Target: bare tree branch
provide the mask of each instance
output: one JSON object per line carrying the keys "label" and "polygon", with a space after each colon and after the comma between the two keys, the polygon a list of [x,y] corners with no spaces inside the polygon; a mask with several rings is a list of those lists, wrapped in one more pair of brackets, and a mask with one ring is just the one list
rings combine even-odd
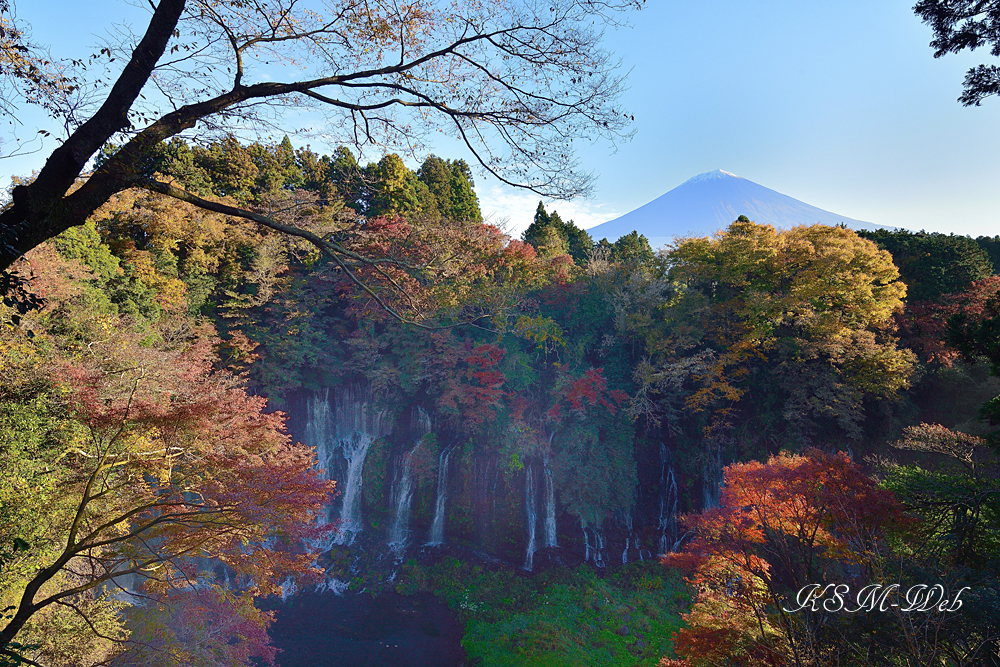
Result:
{"label": "bare tree branch", "polygon": [[[286,110],[324,107],[333,127],[344,125],[357,145],[411,146],[422,130],[443,129],[462,139],[483,169],[507,183],[553,197],[571,197],[587,192],[590,175],[576,170],[571,141],[628,136],[628,116],[614,105],[624,86],[609,55],[600,48],[600,24],[615,24],[621,11],[642,5],[636,0],[597,2],[593,0],[500,1],[486,5],[418,0],[403,7],[389,0],[333,0],[323,14],[300,9],[296,0],[280,0],[270,4],[213,2],[206,0],[163,0],[155,7],[145,32],[101,104],[48,159],[34,182],[14,189],[13,204],[0,214],[0,270],[42,241],[83,222],[114,194],[148,179],[147,160],[157,144],[178,134],[272,126]],[[70,195],[69,191],[94,153],[114,136],[127,137],[125,145]],[[106,51],[120,53],[127,48],[117,44]]]}

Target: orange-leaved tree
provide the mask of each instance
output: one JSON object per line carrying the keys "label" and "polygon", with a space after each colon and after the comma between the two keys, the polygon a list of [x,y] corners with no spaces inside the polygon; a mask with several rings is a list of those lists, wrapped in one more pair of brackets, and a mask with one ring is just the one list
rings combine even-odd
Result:
{"label": "orange-leaved tree", "polygon": [[[882,574],[881,559],[885,553],[885,538],[893,531],[907,527],[909,521],[892,494],[882,489],[842,453],[832,455],[814,449],[801,456],[782,454],[767,461],[728,465],[719,507],[682,518],[693,537],[680,552],[664,556],[664,564],[685,568],[697,593],[693,609],[683,617],[688,625],[675,635],[675,651],[690,665],[834,665],[849,648],[835,640],[836,599],[827,584],[844,584],[856,592]],[[845,598],[843,603],[853,608],[857,604]]]}

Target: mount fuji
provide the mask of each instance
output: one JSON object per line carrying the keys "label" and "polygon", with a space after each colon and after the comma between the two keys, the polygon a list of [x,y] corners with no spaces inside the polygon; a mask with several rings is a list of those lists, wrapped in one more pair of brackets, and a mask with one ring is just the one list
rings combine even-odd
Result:
{"label": "mount fuji", "polygon": [[605,238],[612,241],[634,230],[646,236],[654,250],[681,236],[708,236],[718,230],[725,228],[742,214],[755,222],[771,224],[780,229],[819,223],[830,225],[844,224],[854,230],[889,228],[854,219],[815,207],[731,173],[719,169],[696,176],[654,200],[618,218],[598,225],[587,230],[594,240]]}

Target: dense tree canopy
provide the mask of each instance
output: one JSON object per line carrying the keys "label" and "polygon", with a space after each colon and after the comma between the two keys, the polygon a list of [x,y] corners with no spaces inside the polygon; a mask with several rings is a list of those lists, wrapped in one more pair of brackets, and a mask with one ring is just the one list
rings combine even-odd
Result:
{"label": "dense tree canopy", "polygon": [[991,237],[985,236],[980,236],[976,238],[977,244],[987,253],[993,265],[994,273],[997,273],[1000,268],[1000,236],[995,236]]}
{"label": "dense tree canopy", "polygon": [[558,212],[554,211],[550,214],[545,209],[543,202],[539,202],[532,222],[522,235],[522,240],[531,245],[541,254],[550,256],[561,254],[569,254],[577,265],[584,265],[588,258],[588,254],[593,247],[593,242],[589,234],[584,230],[577,227],[573,221],[563,221]]}
{"label": "dense tree canopy", "polygon": [[[985,278],[935,302],[910,302],[891,253],[845,228],[819,225],[780,231],[742,219],[710,238],[685,238],[655,256],[640,234],[594,243],[581,231],[575,257],[571,225],[540,205],[533,223],[537,247],[477,221],[473,183],[464,162],[430,156],[415,170],[394,153],[365,165],[346,147],[326,156],[285,142],[244,142],[227,135],[200,145],[176,139],[156,146],[150,169],[160,180],[208,203],[197,206],[138,187],[118,192],[82,224],[35,249],[15,267],[45,302],[18,314],[16,299],[0,307],[0,317],[22,319],[0,335],[0,371],[14,380],[0,390],[0,603],[17,605],[36,570],[60,556],[59,530],[73,510],[61,490],[76,489],[102,442],[118,464],[97,475],[126,501],[171,502],[194,488],[219,506],[244,487],[226,523],[265,557],[259,564],[241,562],[245,551],[184,516],[192,532],[164,525],[163,544],[182,548],[200,534],[213,563],[228,563],[229,588],[202,574],[203,589],[166,591],[160,586],[192,575],[183,559],[147,572],[149,605],[83,591],[37,610],[5,650],[41,657],[54,667],[157,664],[268,664],[275,656],[266,636],[271,617],[253,606],[254,583],[272,591],[278,573],[311,571],[310,549],[289,546],[314,526],[309,509],[324,490],[306,470],[311,459],[285,441],[278,416],[262,411],[263,396],[294,414],[342,388],[361,388],[392,413],[399,431],[373,442],[363,464],[366,552],[378,558],[397,510],[394,483],[411,471],[413,530],[428,528],[440,475],[449,475],[447,530],[455,545],[470,544],[510,562],[525,563],[524,523],[552,493],[560,559],[584,558],[597,568],[686,544],[676,512],[716,507],[691,521],[688,555],[699,590],[676,648],[694,663],[794,664],[794,648],[804,641],[847,664],[874,665],[916,647],[976,659],[989,646],[996,515],[996,469],[974,423],[979,404],[998,393],[982,360],[994,357],[990,327],[999,277]],[[796,581],[818,573],[852,578],[935,576],[980,587],[965,615],[921,617],[921,627],[899,629],[888,616],[864,628],[816,614],[787,619],[774,606]],[[894,541],[890,560],[883,537],[909,524],[890,495],[839,451],[868,454],[884,484],[917,518],[926,553]],[[670,633],[639,646],[647,611],[632,608],[624,666],[656,659]],[[92,562],[124,573],[128,558],[156,557],[143,547],[124,553],[112,542]],[[360,258],[351,264],[271,225],[279,223],[332,242]],[[406,563],[392,585],[396,590],[430,590],[418,564]],[[239,509],[283,501],[290,526],[265,512],[242,524]],[[423,410],[433,421],[433,434],[413,444],[411,417]],[[333,578],[346,561],[343,544],[319,559]],[[89,505],[91,524],[116,509],[108,494]],[[76,569],[39,589],[51,597],[77,581]],[[593,645],[578,664],[610,664]],[[264,474],[298,498],[274,498]],[[432,328],[403,326],[383,305]],[[455,599],[482,599],[459,591],[468,582],[448,580]],[[523,646],[518,631],[488,626],[515,635],[497,646]],[[267,225],[239,214],[250,209],[267,212]],[[350,572],[375,590],[380,575]],[[889,630],[899,638],[881,648],[879,638]],[[933,630],[937,644],[922,643],[922,630]],[[122,149],[106,146],[102,166]],[[205,511],[183,495],[185,511]],[[875,658],[851,661],[868,646]],[[659,591],[651,577],[634,585]],[[596,623],[586,637],[609,633]]]}
{"label": "dense tree canopy", "polygon": [[[657,348],[656,365],[643,369],[648,386],[662,385],[664,392],[685,377],[695,381],[697,389],[683,400],[688,409],[714,411],[718,425],[732,425],[732,417],[745,408],[763,418],[771,410],[758,392],[774,397],[774,382],[782,389],[779,412],[794,439],[803,440],[822,432],[859,438],[863,395],[889,395],[907,385],[913,353],[898,348],[892,335],[893,313],[902,308],[905,289],[889,254],[845,228],[818,225],[779,232],[770,226],[738,221],[716,237],[685,239],[663,256],[664,268],[677,291],[661,321],[641,324],[650,345]],[[753,368],[769,369],[763,375]]]}
{"label": "dense tree canopy", "polygon": [[986,278],[993,274],[994,267],[988,253],[974,240],[968,237],[935,233],[880,229],[875,231],[859,231],[858,235],[873,241],[881,248],[890,253],[903,281],[907,286],[907,295],[909,302],[935,300],[946,294],[956,293],[964,290],[974,281]]}
{"label": "dense tree canopy", "polygon": [[771,665],[845,665],[988,664],[995,647],[994,623],[989,618],[990,591],[976,601],[976,592],[965,588],[957,599],[955,595],[967,580],[951,578],[947,592],[936,598],[919,597],[909,587],[946,574],[951,566],[928,557],[925,529],[933,532],[943,524],[920,524],[904,514],[904,505],[842,453],[834,456],[813,449],[804,456],[783,456],[726,467],[721,506],[684,518],[694,537],[680,552],[668,555],[663,561],[691,572],[689,581],[697,587],[696,601],[685,619],[688,625],[675,635],[675,650],[685,659],[660,662],[665,667],[696,667],[725,664],[747,667]]}

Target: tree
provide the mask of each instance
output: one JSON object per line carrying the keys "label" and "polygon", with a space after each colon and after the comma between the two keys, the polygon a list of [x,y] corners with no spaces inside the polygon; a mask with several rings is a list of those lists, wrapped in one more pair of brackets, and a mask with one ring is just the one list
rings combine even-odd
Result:
{"label": "tree", "polygon": [[[662,373],[671,378],[674,369],[684,368],[698,378],[685,400],[686,409],[714,409],[713,423],[728,428],[742,408],[754,411],[781,410],[773,419],[799,443],[820,434],[859,439],[864,394],[886,396],[907,385],[913,362],[912,353],[898,348],[892,335],[894,312],[901,310],[905,289],[888,253],[848,229],[821,225],[803,226],[779,232],[770,226],[738,221],[716,237],[684,239],[661,258],[679,292],[660,322],[646,330],[650,348],[658,347]],[[754,400],[742,401],[753,389],[758,393]]]}
{"label": "tree", "polygon": [[428,187],[430,193],[435,199],[439,213],[447,219],[462,222],[482,222],[482,216],[477,198],[474,192],[474,181],[468,166],[464,160],[444,160],[431,154],[417,171],[417,178]]}
{"label": "tree", "polygon": [[368,213],[373,217],[387,215],[401,215],[410,216],[424,212],[418,192],[416,175],[408,169],[398,155],[390,154],[381,159],[374,170],[374,195],[371,208]]}
{"label": "tree", "polygon": [[654,254],[645,236],[640,234],[636,230],[619,238],[611,246],[611,259],[633,270],[640,267],[652,265]]}
{"label": "tree", "polygon": [[[936,50],[933,57],[937,58],[949,53],[957,53],[966,49],[973,50],[988,45],[992,57],[1000,56],[1000,3],[995,0],[919,0],[914,7],[915,14],[933,29],[934,38],[929,45]],[[979,105],[985,98],[1000,93],[1000,66],[981,64],[969,69],[966,74],[963,92],[959,99],[964,106]]]}
{"label": "tree", "polygon": [[22,331],[5,328],[0,334],[0,356],[5,378],[0,399],[0,606],[12,608],[0,627],[0,655],[13,656],[12,643],[43,644],[48,616],[58,610],[84,621],[82,634],[118,641],[112,632],[99,633],[109,606],[95,595],[101,586],[119,587],[131,576],[139,579],[147,596],[164,602],[200,579],[195,558],[210,558],[230,569],[249,595],[274,593],[285,576],[315,576],[315,554],[307,541],[322,536],[314,521],[333,489],[314,469],[315,452],[290,442],[280,413],[264,413],[264,398],[249,396],[235,375],[213,369],[215,341],[211,331],[167,315],[147,329],[135,319],[92,307],[79,309],[72,321],[63,305],[80,292],[87,273],[76,262],[62,260],[45,244],[29,255],[49,305],[33,320],[40,343],[30,342]]}
{"label": "tree", "polygon": [[893,492],[910,514],[919,517],[914,533],[919,548],[911,557],[917,567],[949,580],[949,588],[969,587],[963,598],[961,618],[937,629],[939,645],[949,647],[954,664],[996,664],[1000,642],[1000,626],[995,611],[995,599],[1000,586],[996,566],[1000,550],[1000,485],[996,452],[990,452],[984,439],[948,429],[938,424],[922,424],[905,428],[902,439],[894,443],[892,447],[921,453],[917,463],[902,464],[884,456],[878,461],[883,487]]}
{"label": "tree", "polygon": [[277,650],[270,643],[267,631],[275,612],[262,612],[256,608],[251,595],[234,593],[213,584],[205,588],[178,592],[165,601],[156,600],[144,606],[130,609],[127,615],[128,625],[132,633],[129,650],[111,660],[112,667],[169,667],[180,664],[192,667],[249,667],[261,664],[274,667]]}
{"label": "tree", "polygon": [[[991,276],[985,279],[973,282],[962,292],[947,295],[937,303],[919,304],[907,311],[903,328],[917,347],[923,351],[927,359],[949,367],[960,357],[970,363],[987,361],[991,375],[1000,377],[1000,276]],[[1000,426],[1000,395],[986,402],[980,409],[979,418],[993,426]],[[994,431],[985,436],[995,447],[1000,446],[1000,431]]]}
{"label": "tree", "polygon": [[555,210],[550,214],[546,212],[543,202],[539,202],[532,224],[526,229],[522,236],[523,241],[530,244],[542,255],[551,256],[562,254],[569,254],[577,266],[584,266],[588,260],[588,256],[594,245],[590,236],[585,230],[578,228],[572,220],[565,223]]}
{"label": "tree", "polygon": [[985,439],[948,429],[938,424],[922,424],[904,429],[903,438],[892,445],[896,448],[945,456],[946,465],[937,465],[927,471],[919,467],[886,464],[887,485],[906,505],[908,510],[918,513],[927,520],[921,527],[921,536],[925,549],[924,556],[931,555],[951,566],[983,568],[1000,553],[997,529],[1000,516],[1000,482],[997,478],[996,457],[988,455]]}
{"label": "tree", "polygon": [[[549,244],[555,239],[547,239],[548,230],[551,224],[551,220],[549,215],[545,209],[543,202],[539,201],[532,222],[522,235],[522,241],[531,245],[535,250],[540,252],[549,248]],[[565,247],[561,250],[565,253]]]}
{"label": "tree", "polygon": [[[23,26],[17,23],[11,2],[7,0],[0,0],[0,111],[13,118],[15,109],[12,98],[18,96],[28,102],[49,110],[54,110],[54,102],[59,96],[72,93],[75,89],[74,83],[61,74],[59,66],[47,58],[36,45],[32,43]],[[20,148],[20,143],[13,152]]]}
{"label": "tree", "polygon": [[[684,617],[688,625],[675,635],[674,649],[686,659],[685,665],[760,665],[891,664],[879,660],[904,653],[895,639],[886,640],[864,631],[849,633],[850,641],[838,633],[836,600],[825,584],[846,584],[855,592],[870,582],[880,582],[880,560],[887,555],[886,537],[909,526],[898,501],[869,478],[842,453],[831,455],[813,449],[804,456],[779,455],[763,463],[753,461],[726,467],[720,507],[682,518],[693,536],[680,552],[667,555],[662,562],[690,571],[689,581],[698,588],[693,610]],[[801,589],[820,583],[819,604],[802,605]],[[844,597],[848,609],[855,607],[854,601]]]}
{"label": "tree", "polygon": [[[616,21],[620,11],[641,5],[637,0],[557,0],[543,5],[515,2],[447,4],[424,0],[408,4],[338,0],[320,14],[288,0],[265,4],[195,0],[162,0],[152,8],[148,26],[136,44],[113,44],[105,52],[126,65],[108,87],[89,79],[105,95],[98,108],[68,104],[65,95],[51,111],[72,130],[31,182],[14,187],[11,206],[0,214],[0,268],[5,269],[29,249],[88,218],[115,193],[139,186],[207,208],[211,203],[155,178],[148,168],[158,145],[184,132],[186,136],[265,127],[275,112],[312,107],[328,114],[328,128],[343,128],[345,137],[360,145],[371,143],[410,146],[420,130],[445,129],[467,145],[483,169],[506,182],[550,196],[567,197],[587,192],[589,177],[576,169],[571,143],[577,137],[618,137],[627,131],[627,116],[615,105],[623,84],[608,53],[600,48],[601,26]],[[113,137],[124,143],[74,190],[90,159]],[[335,239],[309,238],[326,253],[356,262]],[[232,206],[227,212],[285,232],[264,216]],[[4,102],[33,101],[15,89]],[[88,72],[78,69],[68,75],[84,82]]]}
{"label": "tree", "polygon": [[1000,236],[995,236],[991,237],[985,236],[981,236],[976,238],[977,243],[987,254],[992,262],[995,275],[1000,267]]}
{"label": "tree", "polygon": [[934,233],[879,229],[874,231],[860,230],[857,235],[875,242],[878,246],[890,253],[903,281],[907,286],[908,302],[935,300],[947,294],[963,291],[974,281],[985,279],[993,274],[994,267],[988,253],[974,240],[969,237]]}
{"label": "tree", "polygon": [[345,205],[362,214],[368,211],[372,203],[371,183],[366,182],[361,168],[352,152],[348,148],[341,146],[334,153],[329,162],[328,178],[333,187],[333,193],[343,201]]}

